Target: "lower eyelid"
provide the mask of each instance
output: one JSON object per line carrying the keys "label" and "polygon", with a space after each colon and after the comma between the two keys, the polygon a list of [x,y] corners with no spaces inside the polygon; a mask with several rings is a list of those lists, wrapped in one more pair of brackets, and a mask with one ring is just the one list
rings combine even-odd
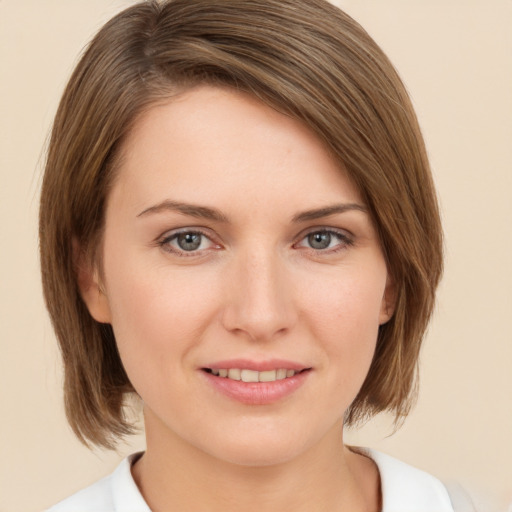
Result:
{"label": "lower eyelid", "polygon": [[[295,245],[307,239],[307,237],[316,233],[327,233],[334,237],[338,240],[341,245],[353,245],[353,239],[348,235],[339,231],[332,229],[316,229],[311,231],[310,231],[303,235]],[[316,251],[320,251],[322,250],[311,248],[309,248]]]}
{"label": "lower eyelid", "polygon": [[[155,241],[156,245],[162,248],[165,252],[172,253],[182,256],[196,256],[210,249],[218,249],[222,246],[214,241],[210,235],[198,229],[183,229],[175,232],[169,232]],[[354,244],[353,238],[347,234],[333,229],[326,229],[318,228],[310,231],[304,234],[293,246],[298,246],[319,253],[325,252],[326,254],[334,252]],[[209,247],[202,249],[187,251],[170,245],[170,242],[177,239],[179,235],[191,233],[200,235],[209,242]],[[336,238],[339,242],[333,247],[328,247],[324,249],[317,249],[304,245],[299,245],[309,236],[316,233],[327,233]]]}
{"label": "lower eyelid", "polygon": [[161,237],[156,241],[157,245],[167,252],[177,254],[188,256],[192,256],[201,253],[208,249],[199,249],[192,251],[188,251],[181,249],[178,247],[173,247],[169,244],[180,236],[180,235],[189,233],[201,235],[204,239],[208,240],[211,246],[218,247],[219,245],[212,240],[212,237],[205,233],[200,230],[194,229],[184,229],[173,233],[167,234]]}

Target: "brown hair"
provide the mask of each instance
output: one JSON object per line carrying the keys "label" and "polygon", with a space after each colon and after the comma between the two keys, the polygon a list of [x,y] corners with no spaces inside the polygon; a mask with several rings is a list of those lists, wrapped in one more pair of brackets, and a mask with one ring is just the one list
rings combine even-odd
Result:
{"label": "brown hair", "polygon": [[398,421],[409,412],[415,389],[415,379],[420,345],[433,308],[435,291],[442,272],[442,237],[437,202],[421,133],[408,94],[389,60],[365,31],[345,13],[323,0],[173,0],[140,2],[117,15],[101,29],[84,53],[65,90],[53,126],[42,189],[40,213],[40,241],[42,276],[45,298],[61,348],[65,372],[65,404],[69,422],[80,441],[112,448],[119,437],[132,431],[122,409],[126,393],[134,391],[119,358],[111,325],[97,323],[90,315],[79,293],[73,243],[92,256],[101,240],[106,198],[113,178],[118,151],[139,114],[156,101],[170,96],[174,91],[202,83],[232,87],[250,93],[280,111],[304,122],[325,142],[359,188],[374,220],[396,289],[396,307],[392,319],[380,328],[375,355],[367,378],[345,417],[350,425],[386,409],[392,411]]}

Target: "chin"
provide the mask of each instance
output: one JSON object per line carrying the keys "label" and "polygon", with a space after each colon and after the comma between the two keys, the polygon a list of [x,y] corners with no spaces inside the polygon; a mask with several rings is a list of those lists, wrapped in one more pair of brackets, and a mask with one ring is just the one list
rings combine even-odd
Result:
{"label": "chin", "polygon": [[266,467],[284,464],[294,459],[301,454],[302,450],[297,448],[289,447],[283,447],[283,444],[276,446],[263,443],[262,444],[244,445],[231,445],[227,451],[223,451],[222,454],[213,454],[228,463],[240,466],[249,467]]}
{"label": "chin", "polygon": [[303,455],[315,443],[311,440],[317,437],[309,435],[305,432],[298,432],[288,428],[270,428],[266,429],[262,428],[249,431],[242,428],[238,429],[229,436],[219,434],[223,437],[217,443],[213,443],[207,450],[211,455],[228,463],[249,467],[267,467],[287,463]]}

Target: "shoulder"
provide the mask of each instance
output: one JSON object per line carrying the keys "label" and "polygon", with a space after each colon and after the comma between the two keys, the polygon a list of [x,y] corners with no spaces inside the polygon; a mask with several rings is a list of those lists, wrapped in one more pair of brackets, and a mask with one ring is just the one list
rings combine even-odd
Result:
{"label": "shoulder", "polygon": [[88,487],[79,491],[50,508],[47,512],[73,512],[92,510],[99,512],[115,511],[112,492],[112,474],[100,480]]}
{"label": "shoulder", "polygon": [[441,481],[429,474],[383,453],[369,449],[361,449],[362,453],[373,459],[379,469],[383,503],[383,512],[454,512],[448,491]]}
{"label": "shoulder", "polygon": [[131,474],[131,466],[134,459],[139,454],[133,454],[122,461],[113,473],[107,476],[88,487],[79,491],[48,509],[46,512],[151,512],[139,491]]}

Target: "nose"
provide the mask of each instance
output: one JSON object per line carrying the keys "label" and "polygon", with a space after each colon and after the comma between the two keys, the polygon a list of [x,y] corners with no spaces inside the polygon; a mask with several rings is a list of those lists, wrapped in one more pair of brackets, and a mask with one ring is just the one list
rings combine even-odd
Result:
{"label": "nose", "polygon": [[223,326],[229,331],[237,335],[245,337],[253,341],[268,341],[279,337],[290,331],[297,321],[298,316],[293,297],[293,283],[284,263],[276,256],[275,252],[268,250],[239,257],[232,267],[229,277],[229,283],[225,283],[227,287],[226,299],[223,315]]}

